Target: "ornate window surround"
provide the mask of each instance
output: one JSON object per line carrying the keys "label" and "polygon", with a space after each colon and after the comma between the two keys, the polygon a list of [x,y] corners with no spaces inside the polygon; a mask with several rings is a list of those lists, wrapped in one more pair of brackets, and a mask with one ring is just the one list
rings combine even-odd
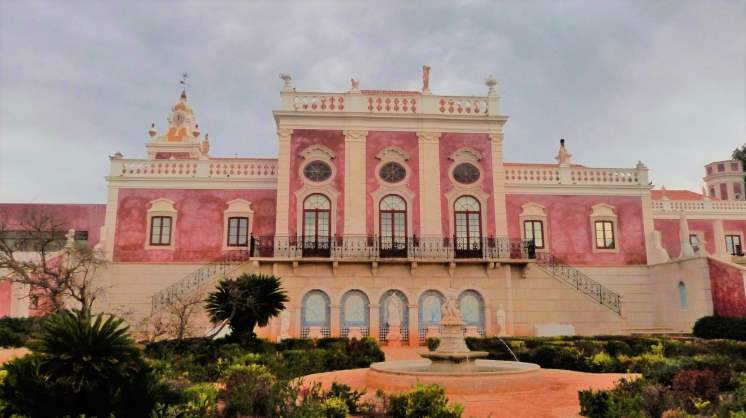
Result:
{"label": "ornate window surround", "polygon": [[328,185],[320,186],[305,185],[300,189],[295,192],[296,200],[296,234],[301,237],[303,233],[303,219],[304,203],[307,197],[313,194],[321,194],[328,198],[330,202],[330,236],[333,238],[336,234],[336,228],[337,206],[339,194],[334,188],[327,184]]}
{"label": "ornate window surround", "polygon": [[223,211],[223,250],[234,250],[242,247],[238,246],[228,246],[229,219],[233,217],[244,217],[248,218],[248,235],[252,235],[253,228],[254,212],[251,208],[251,202],[243,199],[235,199],[227,202],[228,207]]}
{"label": "ornate window surround", "polygon": [[[165,198],[160,198],[149,202],[150,206],[145,217],[147,218],[144,248],[147,250],[174,250],[177,236],[176,230],[178,211],[174,208],[175,202]],[[152,218],[156,216],[162,216],[171,217],[170,245],[150,245],[150,238]]]}
{"label": "ornate window surround", "polygon": [[[589,218],[590,222],[590,228],[591,248],[593,253],[619,253],[621,245],[618,224],[618,220],[614,206],[604,203],[600,203],[592,206]],[[598,248],[596,245],[596,235],[595,222],[598,221],[611,221],[613,226],[614,242],[614,248]]]}
{"label": "ornate window surround", "polygon": [[[448,168],[448,172],[449,178],[454,187],[458,186],[468,188],[481,186],[484,178],[484,170],[480,162],[482,159],[482,154],[470,147],[466,146],[455,151],[448,157],[452,162]],[[456,180],[453,173],[456,167],[462,163],[469,163],[476,167],[479,172],[479,178],[474,183],[468,184],[464,184],[457,181]]]}
{"label": "ornate window surround", "polygon": [[[300,165],[299,163],[298,173],[300,180],[306,185],[323,186],[331,184],[335,179],[337,172],[336,164],[333,161],[336,157],[334,153],[326,146],[319,144],[313,144],[301,151],[298,156],[304,160]],[[331,169],[331,174],[328,179],[320,182],[315,182],[310,180],[305,177],[304,172],[306,165],[317,160],[328,164]]]}
{"label": "ornate window surround", "polygon": [[411,234],[415,233],[412,227],[412,204],[414,197],[414,193],[410,190],[402,185],[403,186],[389,187],[382,187],[371,193],[373,204],[374,235],[379,235],[380,221],[380,203],[383,198],[389,195],[395,195],[401,197],[407,204],[406,217],[407,233]]}
{"label": "ornate window surround", "polygon": [[519,215],[519,227],[521,239],[526,239],[524,225],[524,221],[542,221],[544,248],[536,248],[537,252],[550,252],[549,226],[548,217],[546,214],[545,207],[536,203],[530,202],[521,206],[522,211]]}
{"label": "ornate window surround", "polygon": [[[379,161],[379,163],[375,166],[374,175],[381,187],[394,187],[402,185],[407,186],[412,173],[411,168],[407,162],[410,158],[409,154],[399,147],[390,146],[381,150],[376,156]],[[385,164],[391,162],[396,162],[404,167],[406,172],[405,178],[396,183],[390,183],[383,180],[380,176],[380,170]]]}
{"label": "ornate window surround", "polygon": [[486,217],[487,211],[489,195],[479,187],[478,182],[471,185],[465,186],[455,182],[453,189],[447,193],[445,195],[447,201],[449,225],[448,236],[452,236],[455,235],[455,211],[454,206],[457,199],[463,196],[472,196],[480,203],[480,219],[482,235],[485,236],[489,236],[491,231],[488,230]]}

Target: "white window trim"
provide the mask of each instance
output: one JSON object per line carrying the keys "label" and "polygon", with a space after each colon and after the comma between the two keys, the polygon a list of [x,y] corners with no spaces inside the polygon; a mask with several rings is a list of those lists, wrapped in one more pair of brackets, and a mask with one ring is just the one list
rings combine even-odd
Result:
{"label": "white window trim", "polygon": [[[407,161],[409,160],[409,155],[400,148],[394,146],[385,148],[375,156],[381,161],[375,166],[374,175],[381,188],[385,187],[394,188],[401,186],[408,186],[412,171]],[[395,162],[403,166],[405,170],[405,178],[396,183],[390,183],[383,180],[380,176],[380,169],[389,162]]]}
{"label": "white window trim", "polygon": [[406,213],[407,235],[409,236],[414,235],[412,216],[412,204],[415,194],[403,185],[383,187],[381,187],[370,194],[373,200],[373,211],[374,223],[373,235],[380,236],[380,202],[385,196],[394,195],[401,197],[405,201],[407,206]]}
{"label": "white window trim", "polygon": [[[695,235],[697,238],[700,250],[704,252],[705,253],[707,253],[705,237],[705,235],[704,231],[698,230],[690,230],[689,235]],[[697,252],[696,250],[695,253]]]}
{"label": "white window trim", "polygon": [[[331,184],[335,179],[337,172],[336,164],[334,164],[335,154],[326,146],[318,144],[310,145],[298,154],[304,161],[299,166],[298,176],[304,184],[311,186],[325,186]],[[317,160],[327,163],[331,169],[331,174],[329,178],[320,182],[316,182],[309,179],[304,175],[304,168],[310,163]]]}
{"label": "white window trim", "polygon": [[448,237],[451,238],[455,236],[455,214],[454,205],[456,200],[463,196],[471,196],[478,200],[480,204],[480,218],[482,238],[492,235],[487,229],[487,221],[486,217],[487,211],[487,204],[489,195],[480,188],[482,187],[475,187],[476,183],[468,187],[464,187],[458,183],[456,183],[451,191],[445,194],[447,200],[449,223]]}
{"label": "white window trim", "polygon": [[[740,242],[742,247],[742,251],[746,252],[746,242],[744,242],[744,235],[742,231],[724,231],[723,236],[723,245],[726,249],[727,252],[727,242],[725,237],[729,235],[735,235],[740,237]],[[730,252],[727,256],[731,256]]]}
{"label": "white window trim", "polygon": [[[147,250],[174,250],[177,237],[177,211],[174,206],[176,202],[164,198],[160,198],[149,202],[150,206],[146,215],[147,219],[144,248]],[[152,218],[157,216],[164,216],[171,217],[170,241],[169,245],[151,245],[151,230]]]}
{"label": "white window trim", "polygon": [[[223,250],[226,251],[236,250],[249,247],[250,243],[250,239],[253,229],[254,212],[251,208],[251,202],[243,199],[235,199],[227,202],[228,206],[223,213]],[[240,246],[228,246],[229,218],[242,217],[248,218],[248,232],[249,240],[246,247]]]}
{"label": "white window trim", "polygon": [[303,204],[307,197],[313,194],[321,194],[327,197],[330,202],[330,237],[333,238],[337,233],[336,228],[337,206],[339,196],[339,192],[329,184],[318,186],[311,183],[303,186],[295,192],[296,200],[296,236],[300,239],[303,235]]}
{"label": "white window trim", "polygon": [[[590,221],[590,227],[591,247],[593,253],[619,253],[621,245],[618,227],[618,218],[615,212],[615,207],[605,203],[602,203],[592,206],[592,211],[589,217]],[[598,248],[596,245],[596,233],[595,222],[597,221],[611,221],[614,235],[614,248],[609,249],[603,248]]]}
{"label": "white window trim", "polygon": [[522,211],[519,216],[519,226],[521,239],[526,240],[524,225],[524,221],[541,221],[543,228],[543,234],[544,248],[536,248],[537,252],[550,252],[549,229],[548,217],[546,214],[544,206],[532,202],[522,205]]}

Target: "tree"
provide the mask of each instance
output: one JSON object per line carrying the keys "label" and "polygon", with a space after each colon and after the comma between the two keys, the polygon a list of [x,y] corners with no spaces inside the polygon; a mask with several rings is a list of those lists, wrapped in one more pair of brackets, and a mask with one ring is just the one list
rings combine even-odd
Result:
{"label": "tree", "polygon": [[204,301],[204,294],[200,292],[176,295],[174,301],[165,308],[165,313],[167,317],[165,320],[166,328],[173,337],[178,341],[182,341],[185,336],[189,336],[193,332],[192,319],[199,311]]}
{"label": "tree", "polygon": [[[733,151],[732,156],[732,158],[736,160],[740,160],[742,163],[743,170],[746,171],[746,143],[739,148],[737,148]],[[746,183],[746,177],[745,175],[744,179],[745,185]]]}
{"label": "tree", "polygon": [[255,326],[266,326],[271,318],[279,315],[285,308],[285,303],[289,300],[277,277],[265,275],[244,274],[235,279],[225,279],[220,281],[216,290],[208,295],[205,307],[212,323],[217,325],[223,322],[228,323],[232,330],[231,337],[245,342],[256,337],[254,330]]}
{"label": "tree", "polygon": [[39,417],[82,416],[109,417],[149,416],[165,389],[130,337],[122,319],[101,314],[93,316],[76,311],[62,311],[44,318],[40,331],[29,345],[33,353],[5,364],[7,374],[0,384],[0,395],[5,407],[3,414]]}
{"label": "tree", "polygon": [[100,290],[94,287],[93,280],[97,273],[106,263],[100,252],[83,243],[74,241],[74,231],[69,229],[67,224],[47,210],[27,210],[22,217],[13,223],[6,213],[0,214],[0,270],[6,269],[9,273],[0,279],[28,286],[32,304],[52,312],[57,312],[65,309],[65,299],[69,298],[78,303],[80,311],[87,316],[90,312]]}

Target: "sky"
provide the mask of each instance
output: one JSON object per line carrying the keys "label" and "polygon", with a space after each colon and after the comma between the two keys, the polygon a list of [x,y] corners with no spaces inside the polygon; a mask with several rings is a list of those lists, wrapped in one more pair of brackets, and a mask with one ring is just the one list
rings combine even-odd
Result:
{"label": "sky", "polygon": [[163,130],[170,107],[179,98],[181,73],[189,73],[189,98],[202,132],[210,135],[212,156],[274,157],[278,151],[272,110],[279,108],[280,72],[290,73],[299,91],[347,91],[351,76],[359,80],[362,89],[420,89],[422,64],[431,65],[430,83],[433,94],[486,95],[485,77],[492,73],[498,81],[503,113],[510,117],[505,128],[504,159],[511,162],[554,162],[559,139],[565,138],[574,163],[597,167],[632,167],[641,159],[650,169],[654,185],[700,191],[705,163],[729,158],[732,150],[746,141],[746,7],[742,1],[485,1],[357,2],[353,1],[181,2],[20,1],[4,0],[0,2],[0,202],[105,203],[109,155],[119,151],[129,158],[144,157],[150,123]]}

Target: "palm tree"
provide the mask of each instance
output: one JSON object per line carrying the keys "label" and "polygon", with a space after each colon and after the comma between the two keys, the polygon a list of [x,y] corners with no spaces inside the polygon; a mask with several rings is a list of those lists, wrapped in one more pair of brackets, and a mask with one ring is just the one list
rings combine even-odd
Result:
{"label": "palm tree", "polygon": [[285,308],[285,304],[288,300],[287,294],[281,286],[280,278],[269,275],[244,274],[235,279],[225,279],[220,281],[216,290],[208,295],[206,302],[206,309],[214,325],[225,321],[231,326],[232,332],[231,336],[243,342],[256,337],[254,330],[255,326],[266,326],[271,318],[279,315]]}

